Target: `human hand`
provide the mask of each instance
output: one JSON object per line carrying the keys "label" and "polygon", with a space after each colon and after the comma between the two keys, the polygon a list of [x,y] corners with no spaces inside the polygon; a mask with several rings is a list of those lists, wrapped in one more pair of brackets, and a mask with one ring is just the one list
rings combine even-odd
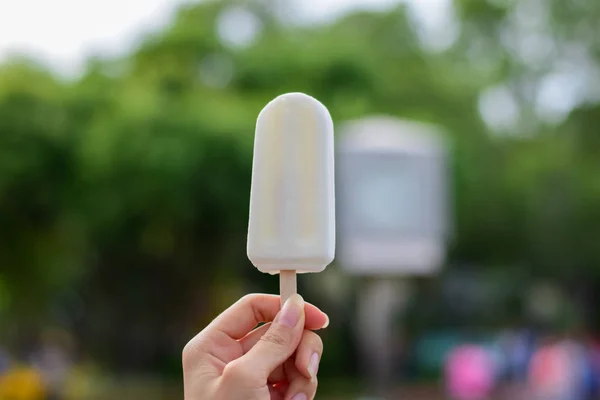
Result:
{"label": "human hand", "polygon": [[[244,297],[225,311],[187,344],[183,351],[183,364],[185,400],[310,400],[314,398],[317,387],[316,374],[323,347],[322,339],[312,330],[326,328],[329,322],[328,316],[314,306],[304,302],[300,295],[292,295],[280,310],[280,296],[253,294]],[[268,323],[256,328],[261,321]]]}

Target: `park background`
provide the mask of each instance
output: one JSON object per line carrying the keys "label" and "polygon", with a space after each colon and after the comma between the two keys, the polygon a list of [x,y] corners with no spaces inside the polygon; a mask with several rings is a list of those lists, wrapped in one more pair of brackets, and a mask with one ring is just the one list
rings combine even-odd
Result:
{"label": "park background", "polygon": [[[107,398],[181,398],[181,351],[185,343],[218,313],[246,292],[278,292],[278,279],[259,273],[246,258],[246,237],[254,125],[257,114],[268,101],[284,92],[299,91],[314,95],[328,107],[336,124],[369,115],[387,115],[436,124],[446,131],[451,142],[452,234],[446,262],[438,275],[410,279],[410,300],[398,322],[404,333],[398,340],[398,386],[438,385],[443,349],[468,338],[486,339],[505,329],[535,326],[595,337],[600,327],[600,103],[600,3],[594,0],[465,0],[420,2],[420,14],[410,3],[394,2],[375,9],[352,8],[329,19],[302,20],[302,6],[292,1],[250,0],[244,2],[211,1],[183,4],[164,17],[164,24],[140,33],[125,52],[115,55],[89,53],[77,71],[68,73],[25,48],[5,55],[0,65],[0,345],[13,359],[25,362],[41,342],[62,346],[76,365],[71,398],[101,398],[108,388],[116,391]],[[329,313],[332,325],[322,334],[326,347],[320,370],[320,394],[344,397],[362,392],[363,384],[353,327],[359,279],[348,275],[335,263],[322,274],[300,277],[299,289],[306,299]]]}

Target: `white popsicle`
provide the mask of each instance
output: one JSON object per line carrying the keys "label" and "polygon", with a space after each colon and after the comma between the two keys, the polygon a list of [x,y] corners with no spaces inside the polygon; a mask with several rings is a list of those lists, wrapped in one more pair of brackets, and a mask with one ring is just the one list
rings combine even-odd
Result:
{"label": "white popsicle", "polygon": [[332,119],[326,107],[312,97],[301,93],[287,93],[276,98],[266,105],[258,116],[255,135],[247,251],[250,262],[263,273],[280,274],[282,303],[296,291],[296,273],[320,272],[333,261],[335,250],[334,144]]}

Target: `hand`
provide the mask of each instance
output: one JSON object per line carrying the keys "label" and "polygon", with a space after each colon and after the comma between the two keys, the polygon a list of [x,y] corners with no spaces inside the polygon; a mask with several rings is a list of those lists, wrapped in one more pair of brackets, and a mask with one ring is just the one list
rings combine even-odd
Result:
{"label": "hand", "polygon": [[[244,297],[224,312],[187,344],[183,351],[183,364],[185,400],[310,400],[314,398],[317,387],[316,373],[323,348],[322,340],[313,330],[325,328],[329,322],[328,316],[314,306],[304,302],[300,295],[292,295],[280,310],[280,296],[253,294]],[[268,323],[256,328],[261,321]]]}

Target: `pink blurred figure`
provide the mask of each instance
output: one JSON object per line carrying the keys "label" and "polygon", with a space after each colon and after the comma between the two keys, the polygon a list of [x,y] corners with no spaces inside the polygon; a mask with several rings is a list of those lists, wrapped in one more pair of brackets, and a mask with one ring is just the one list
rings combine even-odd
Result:
{"label": "pink blurred figure", "polygon": [[452,398],[456,400],[482,400],[489,397],[494,388],[494,364],[491,356],[485,348],[475,345],[463,345],[452,350],[447,359],[445,369],[447,390]]}
{"label": "pink blurred figure", "polygon": [[531,361],[529,375],[529,385],[531,393],[530,398],[537,400],[579,400],[583,398],[582,392],[580,394],[583,373],[582,366],[582,356],[580,346],[576,343],[565,340],[555,341],[551,339],[546,341],[538,350],[534,355]]}

